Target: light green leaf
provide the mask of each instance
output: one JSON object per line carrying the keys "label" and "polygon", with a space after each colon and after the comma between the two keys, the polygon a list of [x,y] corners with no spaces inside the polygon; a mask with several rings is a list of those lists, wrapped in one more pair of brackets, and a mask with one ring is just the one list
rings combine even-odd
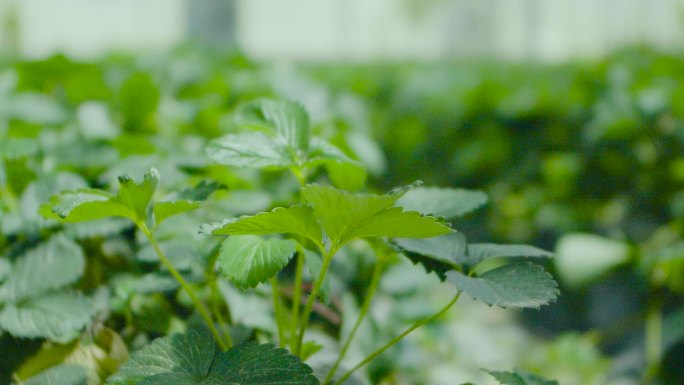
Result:
{"label": "light green leaf", "polygon": [[549,381],[535,374],[520,370],[515,370],[514,372],[492,371],[486,371],[491,375],[499,382],[503,385],[558,385],[558,381]]}
{"label": "light green leaf", "polygon": [[34,338],[42,337],[59,341],[69,338],[84,328],[89,322],[95,310],[90,300],[77,294],[68,292],[57,292],[38,297],[25,300],[17,304],[11,303],[5,304],[0,311],[0,329],[6,330],[15,337]]}
{"label": "light green leaf", "polygon": [[547,251],[530,245],[514,244],[493,244],[483,243],[481,244],[469,244],[467,247],[467,263],[472,266],[486,259],[500,257],[524,257],[549,258],[553,256],[553,253]]}
{"label": "light green leaf", "polygon": [[351,193],[330,187],[314,185],[307,185],[302,191],[305,200],[311,205],[318,220],[328,237],[334,242],[341,245],[356,237],[376,237],[380,236],[397,237],[430,237],[446,234],[451,231],[450,228],[438,222],[433,217],[421,217],[417,212],[403,212],[400,208],[392,207],[404,192],[403,190],[382,195]]}
{"label": "light green leaf", "polygon": [[559,293],[556,284],[551,275],[540,266],[527,262],[517,262],[508,264],[485,272],[476,277],[469,277],[457,271],[450,271],[446,273],[447,281],[463,292],[475,299],[480,300],[490,305],[495,305],[501,307],[526,308],[537,308],[554,300]]}
{"label": "light green leaf", "polygon": [[287,233],[301,235],[309,238],[319,245],[322,241],[322,234],[320,226],[311,208],[303,205],[295,205],[287,208],[277,208],[269,212],[265,212],[250,216],[246,216],[224,222],[215,229],[210,232],[213,234],[230,234],[235,235],[268,234]]}
{"label": "light green leaf", "polygon": [[598,279],[612,269],[628,261],[630,256],[630,248],[627,243],[592,234],[573,233],[565,235],[557,242],[555,264],[560,278],[566,285],[577,288],[588,284]]}
{"label": "light green leaf", "polygon": [[93,220],[116,216],[134,219],[135,215],[133,211],[114,199],[114,196],[101,190],[91,189],[78,189],[80,190],[65,191],[51,197],[48,203],[41,206],[40,211],[41,215],[47,218],[56,219],[65,222],[76,222]]}
{"label": "light green leaf", "polygon": [[207,147],[206,151],[208,156],[215,161],[224,165],[240,167],[261,168],[271,167],[274,168],[282,168],[290,166],[296,163],[289,152],[286,146],[264,133],[258,132],[248,132],[239,134],[230,134],[211,141]]}
{"label": "light green leaf", "polygon": [[318,380],[311,374],[312,370],[306,365],[283,349],[279,349],[270,344],[260,345],[253,342],[234,347],[225,352],[218,352],[210,335],[205,332],[190,331],[187,335],[174,335],[157,339],[150,345],[133,354],[128,362],[123,365],[120,370],[107,381],[107,385],[256,385],[277,384],[300,385],[319,385]]}
{"label": "light green leaf", "polygon": [[349,157],[341,150],[335,146],[319,138],[313,138],[310,145],[309,156],[306,166],[311,167],[315,167],[321,165],[325,166],[331,181],[336,187],[353,191],[361,189],[364,185],[367,177],[366,171],[362,164]]}
{"label": "light green leaf", "polygon": [[34,139],[26,138],[3,138],[0,142],[0,160],[5,159],[15,159],[32,155],[36,153],[38,148],[38,144]]}
{"label": "light green leaf", "polygon": [[289,147],[301,154],[305,154],[308,148],[310,139],[309,118],[307,113],[303,106],[297,103],[287,101],[268,99],[260,99],[249,103],[244,106],[238,111],[237,120],[238,124],[255,128],[264,128],[272,130],[275,134],[284,139]]}
{"label": "light green leaf", "polygon": [[80,365],[68,364],[64,364],[52,367],[33,377],[23,382],[23,385],[87,385],[88,376],[87,369]]}
{"label": "light green leaf", "polygon": [[272,277],[286,265],[296,251],[297,243],[292,240],[280,240],[274,239],[266,240],[260,237],[251,235],[238,235],[227,238],[222,244],[219,257],[219,265],[222,271],[236,287],[244,289],[256,286]]}
{"label": "light green leaf", "polygon": [[421,263],[428,273],[434,271],[443,282],[446,278],[445,272],[452,270],[458,270],[466,249],[466,239],[461,233],[453,232],[448,234],[436,237],[419,239],[413,238],[399,238],[393,239],[393,243],[397,245],[404,255],[411,260],[414,264]]}
{"label": "light green leaf", "polygon": [[153,209],[155,220],[157,225],[171,216],[194,210],[203,206],[205,200],[214,192],[220,189],[225,189],[224,185],[214,182],[201,181],[194,187],[185,189],[176,194],[173,194],[162,201],[154,204]]}
{"label": "light green leaf", "polygon": [[160,177],[159,173],[154,167],[144,174],[143,182],[137,182],[128,174],[120,175],[118,179],[120,185],[118,194],[116,198],[119,202],[136,214],[138,220],[144,220],[147,216],[147,209],[157,187]]}
{"label": "light green leaf", "polygon": [[411,211],[417,211],[425,215],[431,215],[449,218],[460,217],[483,206],[487,201],[487,196],[483,192],[461,189],[429,187],[418,187],[408,192],[400,198],[397,204]]}
{"label": "light green leaf", "polygon": [[55,235],[47,242],[29,251],[17,260],[11,274],[0,290],[0,302],[5,301],[16,303],[31,297],[56,289],[63,287],[79,278],[83,273],[85,261],[81,248],[71,240],[61,235]]}

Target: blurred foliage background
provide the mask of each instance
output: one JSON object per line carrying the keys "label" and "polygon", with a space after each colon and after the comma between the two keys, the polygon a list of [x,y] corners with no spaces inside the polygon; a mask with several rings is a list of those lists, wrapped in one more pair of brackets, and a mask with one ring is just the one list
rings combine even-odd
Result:
{"label": "blurred foliage background", "polygon": [[[461,56],[450,53],[437,59],[392,53],[364,60],[339,60],[333,55],[324,60],[275,60],[286,56],[259,46],[251,56],[249,47],[235,48],[235,39],[222,35],[225,24],[215,20],[201,28],[202,13],[221,8],[225,14],[249,15],[249,7],[212,1],[189,13],[201,22],[187,22],[196,39],[149,51],[113,49],[94,57],[30,50],[22,35],[27,9],[46,5],[39,1],[17,2],[6,6],[0,69],[0,185],[2,189],[2,253],[13,253],[16,242],[30,242],[44,231],[35,209],[55,191],[80,183],[107,187],[121,171],[140,172],[153,164],[161,168],[168,189],[197,173],[210,176],[244,192],[229,212],[265,207],[277,199],[284,182],[277,174],[258,180],[244,172],[212,166],[202,152],[207,141],[234,129],[230,114],[240,103],[268,95],[303,102],[312,116],[315,130],[358,158],[368,168],[373,188],[381,191],[421,179],[427,184],[485,190],[491,200],[486,209],[454,225],[474,240],[533,244],[557,252],[550,266],[562,285],[560,301],[538,311],[504,312],[466,301],[440,324],[426,328],[372,366],[377,377],[399,366],[403,371],[396,383],[451,384],[453,380],[484,380],[477,368],[510,369],[511,363],[559,380],[561,384],[682,384],[684,356],[684,55],[677,48],[665,49],[645,40],[628,48],[610,49],[592,57],[539,59],[536,48],[521,60],[503,60],[474,49]],[[406,285],[406,273],[417,266],[399,265],[382,284],[388,294],[376,309],[378,319],[385,319],[387,330],[367,331],[375,336],[390,335],[403,323],[428,312],[424,299],[440,289],[436,281]],[[0,373],[10,373],[24,356],[14,352],[36,348],[3,335],[0,342],[17,350],[0,349]],[[19,148],[8,139],[35,138],[36,148]],[[89,245],[106,254],[123,245],[105,240],[103,245]],[[415,304],[401,314],[386,309],[398,301]],[[238,17],[229,31],[251,32]],[[272,192],[270,198],[248,193],[257,186]],[[348,279],[362,289],[363,276],[348,275]],[[159,303],[147,299],[138,306],[158,309]],[[169,329],[148,319],[151,332]],[[523,28],[533,21],[521,18]],[[472,39],[487,34],[475,31]]]}

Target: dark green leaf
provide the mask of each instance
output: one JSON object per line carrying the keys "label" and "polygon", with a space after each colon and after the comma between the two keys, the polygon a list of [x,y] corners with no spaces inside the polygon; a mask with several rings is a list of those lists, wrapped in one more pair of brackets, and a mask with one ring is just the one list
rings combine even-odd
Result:
{"label": "dark green leaf", "polygon": [[445,272],[452,270],[458,270],[466,249],[466,239],[461,233],[453,232],[452,233],[436,237],[420,239],[412,238],[397,238],[392,241],[397,245],[404,255],[408,257],[413,263],[421,263],[428,272],[435,272],[443,282],[446,278]]}
{"label": "dark green leaf", "polygon": [[460,189],[448,188],[424,187],[418,187],[408,192],[400,198],[397,204],[411,211],[417,211],[425,215],[431,215],[449,218],[462,216],[483,206],[487,201],[487,196],[483,192]]}
{"label": "dark green leaf", "polygon": [[235,235],[226,239],[221,246],[219,261],[219,265],[222,271],[237,288],[247,288],[254,287],[272,277],[286,265],[296,251],[297,243],[292,240],[280,240],[274,239],[266,240],[260,237],[251,235]]}
{"label": "dark green leaf", "polygon": [[495,305],[501,307],[526,308],[537,308],[556,299],[558,292],[557,285],[550,274],[541,267],[528,262],[517,262],[508,264],[485,272],[477,277],[469,277],[457,271],[450,271],[446,273],[447,281],[473,298],[484,302],[490,305]]}

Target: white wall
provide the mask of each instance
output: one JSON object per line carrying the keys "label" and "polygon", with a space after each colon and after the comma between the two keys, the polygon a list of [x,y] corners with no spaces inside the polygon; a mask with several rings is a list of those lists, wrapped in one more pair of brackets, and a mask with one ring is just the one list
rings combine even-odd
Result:
{"label": "white wall", "polygon": [[184,0],[15,0],[17,4],[19,48],[21,54],[30,58],[38,58],[45,57],[57,52],[63,52],[78,58],[87,58],[96,57],[112,50],[151,49],[159,49],[169,47],[183,38],[185,34]]}

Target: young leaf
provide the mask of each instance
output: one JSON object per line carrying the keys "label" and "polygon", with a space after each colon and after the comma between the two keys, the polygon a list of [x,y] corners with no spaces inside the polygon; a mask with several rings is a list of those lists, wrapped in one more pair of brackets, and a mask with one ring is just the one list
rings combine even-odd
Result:
{"label": "young leaf", "polygon": [[313,208],[316,217],[330,239],[340,245],[345,243],[354,238],[387,236],[392,237],[430,237],[446,234],[452,231],[449,227],[438,222],[433,217],[421,217],[417,212],[403,212],[401,208],[392,207],[405,191],[393,192],[384,195],[364,194],[354,194],[330,187],[315,185],[308,185],[302,191],[305,199]]}
{"label": "young leaf", "polygon": [[238,111],[237,120],[239,124],[259,128],[272,130],[275,134],[284,139],[287,144],[290,148],[303,154],[307,152],[310,140],[309,117],[307,112],[300,104],[287,101],[268,99],[260,99],[249,103],[244,106]]}
{"label": "young leaf", "polygon": [[487,196],[482,192],[462,189],[427,187],[418,187],[408,192],[398,200],[398,204],[407,210],[420,212],[421,214],[438,216],[446,218],[460,217],[483,206],[487,201]]}
{"label": "young leaf", "polygon": [[120,370],[107,381],[107,385],[149,385],[153,384],[174,385],[199,385],[203,384],[228,385],[264,385],[268,384],[313,385],[319,384],[309,367],[283,349],[279,349],[269,344],[262,345],[252,342],[232,348],[225,352],[217,352],[212,337],[205,332],[191,331],[184,335],[174,335],[157,339],[150,345],[133,354],[129,361],[123,365]]}
{"label": "young leaf", "polygon": [[537,308],[554,300],[559,293],[556,284],[551,275],[540,266],[527,262],[515,262],[485,272],[477,277],[469,277],[457,271],[450,271],[446,273],[447,281],[466,293],[474,299],[480,300],[490,305],[495,305],[501,307],[526,308]]}
{"label": "young leaf", "polygon": [[68,292],[58,292],[34,298],[26,299],[18,303],[11,303],[5,304],[0,311],[0,329],[6,330],[11,334],[17,337],[33,338],[42,337],[58,341],[71,337],[73,333],[80,331],[88,324],[95,310],[90,300],[77,294]]}
{"label": "young leaf", "polygon": [[236,236],[228,237],[222,244],[219,257],[219,265],[224,274],[228,277],[235,286],[242,289],[254,287],[272,277],[285,266],[295,253],[297,244],[292,240],[280,240],[274,239],[266,240],[260,237],[251,235]]}
{"label": "young leaf", "polygon": [[81,248],[75,243],[62,235],[55,235],[47,242],[29,251],[17,260],[11,274],[6,281],[0,288],[0,302],[7,301],[16,303],[31,297],[45,293],[51,290],[61,288],[73,282],[83,274],[84,266],[84,258]]}
{"label": "young leaf", "polygon": [[484,243],[480,244],[469,244],[467,248],[467,263],[472,266],[473,266],[486,259],[498,257],[525,257],[548,258],[552,257],[553,253],[547,251],[530,245],[512,244],[489,244]]}
{"label": "young leaf", "polygon": [[216,190],[225,188],[225,186],[215,182],[200,181],[195,187],[186,189],[177,194],[173,195],[166,200],[158,202],[153,205],[153,211],[156,223],[159,224],[169,217],[202,207],[204,201]]}
{"label": "young leaf", "polygon": [[23,382],[23,385],[48,385],[52,384],[67,385],[88,385],[88,375],[87,370],[83,366],[71,364],[64,364],[52,367],[33,377]]}
{"label": "young leaf", "polygon": [[443,282],[446,278],[445,272],[452,270],[458,270],[460,262],[465,254],[466,246],[466,239],[461,233],[453,232],[448,234],[436,237],[420,239],[412,238],[399,238],[393,239],[393,242],[405,256],[411,260],[414,264],[421,263],[428,273],[434,271]]}
{"label": "young leaf", "polygon": [[520,370],[515,370],[514,372],[492,371],[486,371],[503,385],[558,385],[558,381],[549,381],[535,374]]}
{"label": "young leaf", "polygon": [[250,216],[246,216],[224,222],[217,226],[217,228],[211,230],[211,234],[251,235],[249,234],[268,234],[287,233],[301,235],[310,239],[319,245],[322,241],[322,232],[312,209],[307,206],[301,205],[294,205],[287,208],[277,208],[269,212],[265,212]]}
{"label": "young leaf", "polygon": [[134,219],[135,215],[133,211],[114,199],[114,196],[101,190],[91,189],[81,189],[72,191],[65,191],[51,197],[48,203],[41,206],[40,212],[44,217],[59,220],[65,222],[76,222],[100,219],[108,217],[117,216]]}
{"label": "young leaf", "polygon": [[278,168],[282,168],[287,167],[296,163],[289,152],[286,146],[264,133],[258,132],[249,132],[238,134],[229,134],[217,139],[212,140],[206,148],[207,155],[212,159],[217,162],[224,165],[240,167],[261,168],[269,167]]}
{"label": "young leaf", "polygon": [[130,175],[126,174],[119,176],[118,179],[120,186],[119,191],[117,196],[117,200],[136,214],[138,219],[144,221],[147,215],[147,209],[158,184],[160,177],[159,172],[153,168],[144,174],[143,182],[138,183]]}

